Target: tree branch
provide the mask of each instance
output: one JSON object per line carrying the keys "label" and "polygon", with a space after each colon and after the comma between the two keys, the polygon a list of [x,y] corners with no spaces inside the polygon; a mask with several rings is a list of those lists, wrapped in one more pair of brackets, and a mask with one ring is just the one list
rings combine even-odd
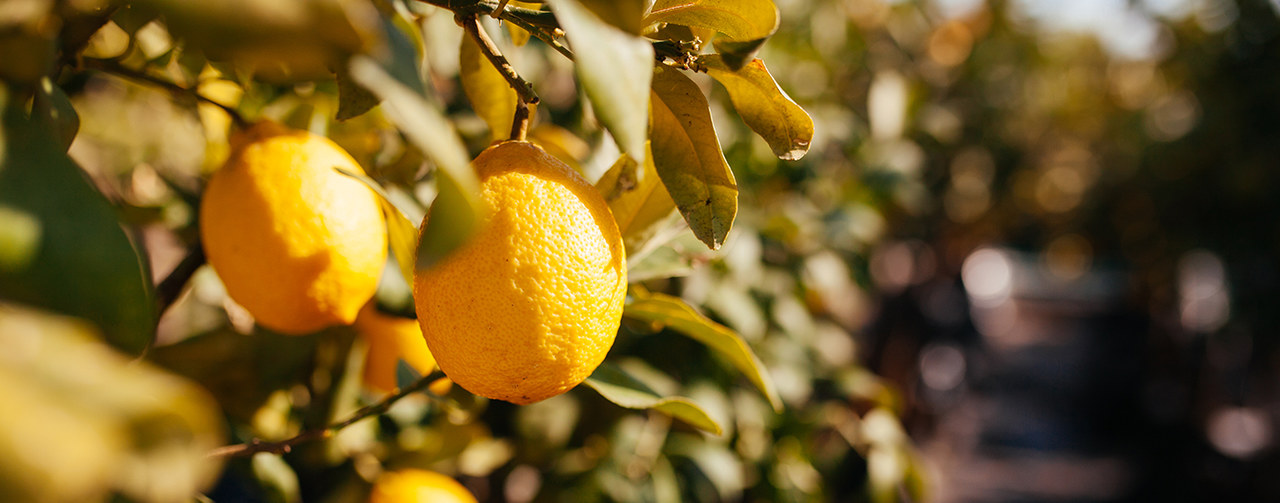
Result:
{"label": "tree branch", "polygon": [[164,79],[122,65],[119,61],[112,59],[84,58],[82,63],[85,68],[99,71],[156,86],[178,95],[190,96],[198,100],[218,107],[228,114],[239,128],[247,128],[249,124],[239,112],[232,107],[221,103],[202,95],[194,89],[184,87]]}
{"label": "tree branch", "polygon": [[476,15],[459,15],[457,19],[464,29],[477,43],[481,51],[495,68],[499,71],[517,93],[521,101],[526,104],[537,104],[540,100],[530,84],[520,76],[480,25]]}
{"label": "tree branch", "polygon": [[305,431],[291,438],[275,442],[265,442],[256,438],[247,443],[224,446],[213,450],[207,455],[211,457],[243,457],[261,453],[281,454],[290,452],[295,445],[330,437],[344,428],[364,419],[385,413],[393,405],[406,396],[426,389],[429,385],[445,375],[438,370],[421,378],[406,388],[374,404],[361,408],[345,419],[324,427]]}
{"label": "tree branch", "polygon": [[192,276],[206,260],[201,243],[198,241],[192,244],[187,254],[182,260],[155,288],[155,299],[157,306],[157,317],[162,316],[177,299]]}

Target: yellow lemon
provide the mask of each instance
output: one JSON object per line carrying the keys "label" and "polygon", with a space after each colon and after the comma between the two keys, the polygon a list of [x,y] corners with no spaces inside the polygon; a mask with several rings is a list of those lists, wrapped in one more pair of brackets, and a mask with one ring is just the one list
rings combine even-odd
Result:
{"label": "yellow lemon", "polygon": [[625,253],[618,226],[600,193],[568,166],[530,143],[510,141],[489,147],[472,162],[482,183],[482,198],[488,209],[487,224],[472,240],[433,267],[415,274],[414,301],[426,341],[441,370],[465,390],[489,398],[527,405],[562,393],[586,379],[601,362],[612,345],[619,326],[627,284]]}
{"label": "yellow lemon", "polygon": [[439,473],[418,469],[403,469],[398,471],[384,472],[375,483],[369,499],[369,503],[477,503],[476,498],[463,486],[454,479]]}
{"label": "yellow lemon", "polygon": [[247,309],[261,325],[281,333],[300,334],[354,321],[360,308],[373,296],[387,255],[386,229],[375,193],[360,182],[337,172],[337,167],[357,174],[364,171],[342,148],[323,137],[264,121],[238,134],[232,141],[232,153],[224,167],[212,175],[204,194],[200,212],[201,236],[208,261],[225,284],[229,296]]}
{"label": "yellow lemon", "polygon": [[435,367],[435,361],[424,340],[417,320],[383,314],[371,303],[362,310],[356,320],[354,326],[359,334],[368,343],[368,351],[364,368],[364,383],[370,388],[378,392],[387,393],[396,389],[398,361],[402,359],[422,375],[428,375]]}

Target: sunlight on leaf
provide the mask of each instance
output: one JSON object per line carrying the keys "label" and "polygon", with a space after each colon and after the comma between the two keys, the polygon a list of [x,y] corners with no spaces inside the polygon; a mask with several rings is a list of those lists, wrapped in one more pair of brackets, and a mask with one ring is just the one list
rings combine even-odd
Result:
{"label": "sunlight on leaf", "polygon": [[416,250],[418,229],[406,215],[405,211],[396,206],[390,196],[382,186],[366,175],[355,173],[339,168],[335,168],[339,173],[356,179],[372,189],[379,197],[380,206],[383,212],[387,227],[389,244],[401,274],[409,284],[413,284],[413,274],[416,257]]}
{"label": "sunlight on leaf", "polygon": [[662,324],[702,343],[726,358],[749,378],[766,397],[776,412],[782,411],[782,403],[764,365],[740,336],[728,328],[709,319],[697,312],[680,298],[658,293],[651,293],[638,289],[631,290],[624,312],[625,317]]}
{"label": "sunlight on leaf", "polygon": [[510,132],[518,98],[517,94],[502,75],[484,55],[472,37],[464,35],[461,39],[459,54],[459,76],[463,89],[475,112],[488,124],[494,140],[505,139]]}
{"label": "sunlight on leaf", "polygon": [[410,142],[435,162],[438,168],[437,187],[438,194],[429,212],[433,217],[424,222],[421,245],[418,249],[416,267],[420,269],[432,266],[472,236],[480,223],[483,207],[478,197],[479,181],[470,166],[465,147],[446,118],[420,94],[414,92],[390,75],[372,60],[359,56],[352,59],[350,66],[353,78],[387,103],[386,114]]}
{"label": "sunlight on leaf", "polygon": [[[626,168],[627,156],[622,156],[601,178],[596,187],[606,198],[628,248],[628,255],[634,252],[635,245],[649,236],[654,225],[664,220],[677,207],[658,177],[652,161],[653,155],[647,152],[642,175],[636,186],[628,188],[620,186],[621,176]],[[646,149],[651,145],[646,141]]]}
{"label": "sunlight on leaf", "polygon": [[593,389],[606,399],[624,408],[637,409],[653,409],[681,420],[693,426],[716,435],[722,434],[722,427],[697,405],[685,397],[662,397],[640,381],[629,375],[615,365],[605,362],[600,365],[584,383]]}
{"label": "sunlight on leaf", "polygon": [[652,143],[653,165],[669,193],[692,230],[710,249],[717,249],[724,241],[736,216],[738,188],[733,174],[724,157],[711,120],[707,99],[695,83],[678,70],[663,68],[654,73],[652,109]]}
{"label": "sunlight on leaf", "polygon": [[806,154],[814,133],[813,119],[781,89],[766,68],[762,60],[756,59],[736,71],[731,70],[719,55],[707,55],[698,60],[705,66],[708,74],[721,83],[728,93],[731,101],[746,124],[755,132],[767,141],[775,155],[784,160],[798,160]]}
{"label": "sunlight on leaf", "polygon": [[752,59],[765,40],[777,30],[779,23],[779,11],[771,0],[656,0],[644,22],[646,26],[664,23],[691,27],[723,33],[727,38],[718,39],[715,44],[718,51],[722,53],[730,67],[736,69]]}
{"label": "sunlight on leaf", "polygon": [[649,106],[649,89],[654,61],[653,46],[644,39],[621,31],[603,22],[575,0],[559,0],[552,7],[565,31],[575,55],[575,72],[602,125],[611,132],[620,149],[635,160],[637,166],[643,161]]}

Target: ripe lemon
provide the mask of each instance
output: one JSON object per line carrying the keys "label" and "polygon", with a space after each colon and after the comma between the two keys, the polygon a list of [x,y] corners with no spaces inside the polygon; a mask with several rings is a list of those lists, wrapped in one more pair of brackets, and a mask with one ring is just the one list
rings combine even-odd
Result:
{"label": "ripe lemon", "polygon": [[476,498],[463,486],[452,478],[439,473],[418,469],[403,469],[398,471],[384,472],[375,483],[369,499],[369,503],[477,503]]}
{"label": "ripe lemon", "polygon": [[526,405],[566,392],[589,376],[609,351],[620,323],[627,280],[624,246],[616,223],[602,195],[571,168],[530,143],[510,141],[489,147],[472,162],[482,183],[482,198],[489,211],[486,225],[472,240],[435,266],[415,275],[414,298],[424,336],[442,371],[464,389],[482,396]]}
{"label": "ripe lemon", "polygon": [[223,168],[213,174],[205,191],[200,211],[201,236],[208,261],[221,278],[231,298],[246,308],[261,325],[281,333],[300,334],[354,321],[360,308],[373,296],[387,255],[386,229],[375,193],[360,182],[337,172],[335,167],[361,174],[363,170],[343,149],[324,137],[290,129],[263,121],[232,138],[232,153]]}
{"label": "ripe lemon", "polygon": [[360,313],[353,326],[369,346],[363,373],[365,385],[377,392],[388,393],[397,388],[397,371],[398,363],[401,358],[422,375],[428,375],[435,367],[435,361],[425,342],[417,320],[388,315],[380,312],[370,303]]}

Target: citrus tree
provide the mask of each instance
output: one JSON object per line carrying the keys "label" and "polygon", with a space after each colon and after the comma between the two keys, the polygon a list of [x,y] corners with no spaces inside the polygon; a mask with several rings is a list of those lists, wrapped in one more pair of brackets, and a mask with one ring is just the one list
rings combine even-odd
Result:
{"label": "citrus tree", "polygon": [[[672,500],[822,498],[831,474],[846,474],[862,495],[884,501],[919,492],[919,475],[892,410],[894,395],[864,374],[845,375],[843,387],[872,405],[861,419],[842,406],[822,413],[784,396],[747,338],[675,295],[682,275],[723,262],[717,250],[733,239],[740,192],[711,118],[731,109],[778,160],[803,158],[814,135],[814,122],[778,85],[757,53],[779,26],[779,9],[769,0],[549,1],[423,0],[35,1],[6,4],[0,12],[0,109],[0,337],[31,350],[4,357],[0,385],[28,415],[4,418],[0,465],[0,497],[36,501],[83,501],[115,496],[141,501],[207,500],[366,501],[392,501],[419,484],[457,495],[456,475],[481,499]],[[787,428],[841,435],[848,443],[819,474],[806,445],[774,442],[773,431]]]}

